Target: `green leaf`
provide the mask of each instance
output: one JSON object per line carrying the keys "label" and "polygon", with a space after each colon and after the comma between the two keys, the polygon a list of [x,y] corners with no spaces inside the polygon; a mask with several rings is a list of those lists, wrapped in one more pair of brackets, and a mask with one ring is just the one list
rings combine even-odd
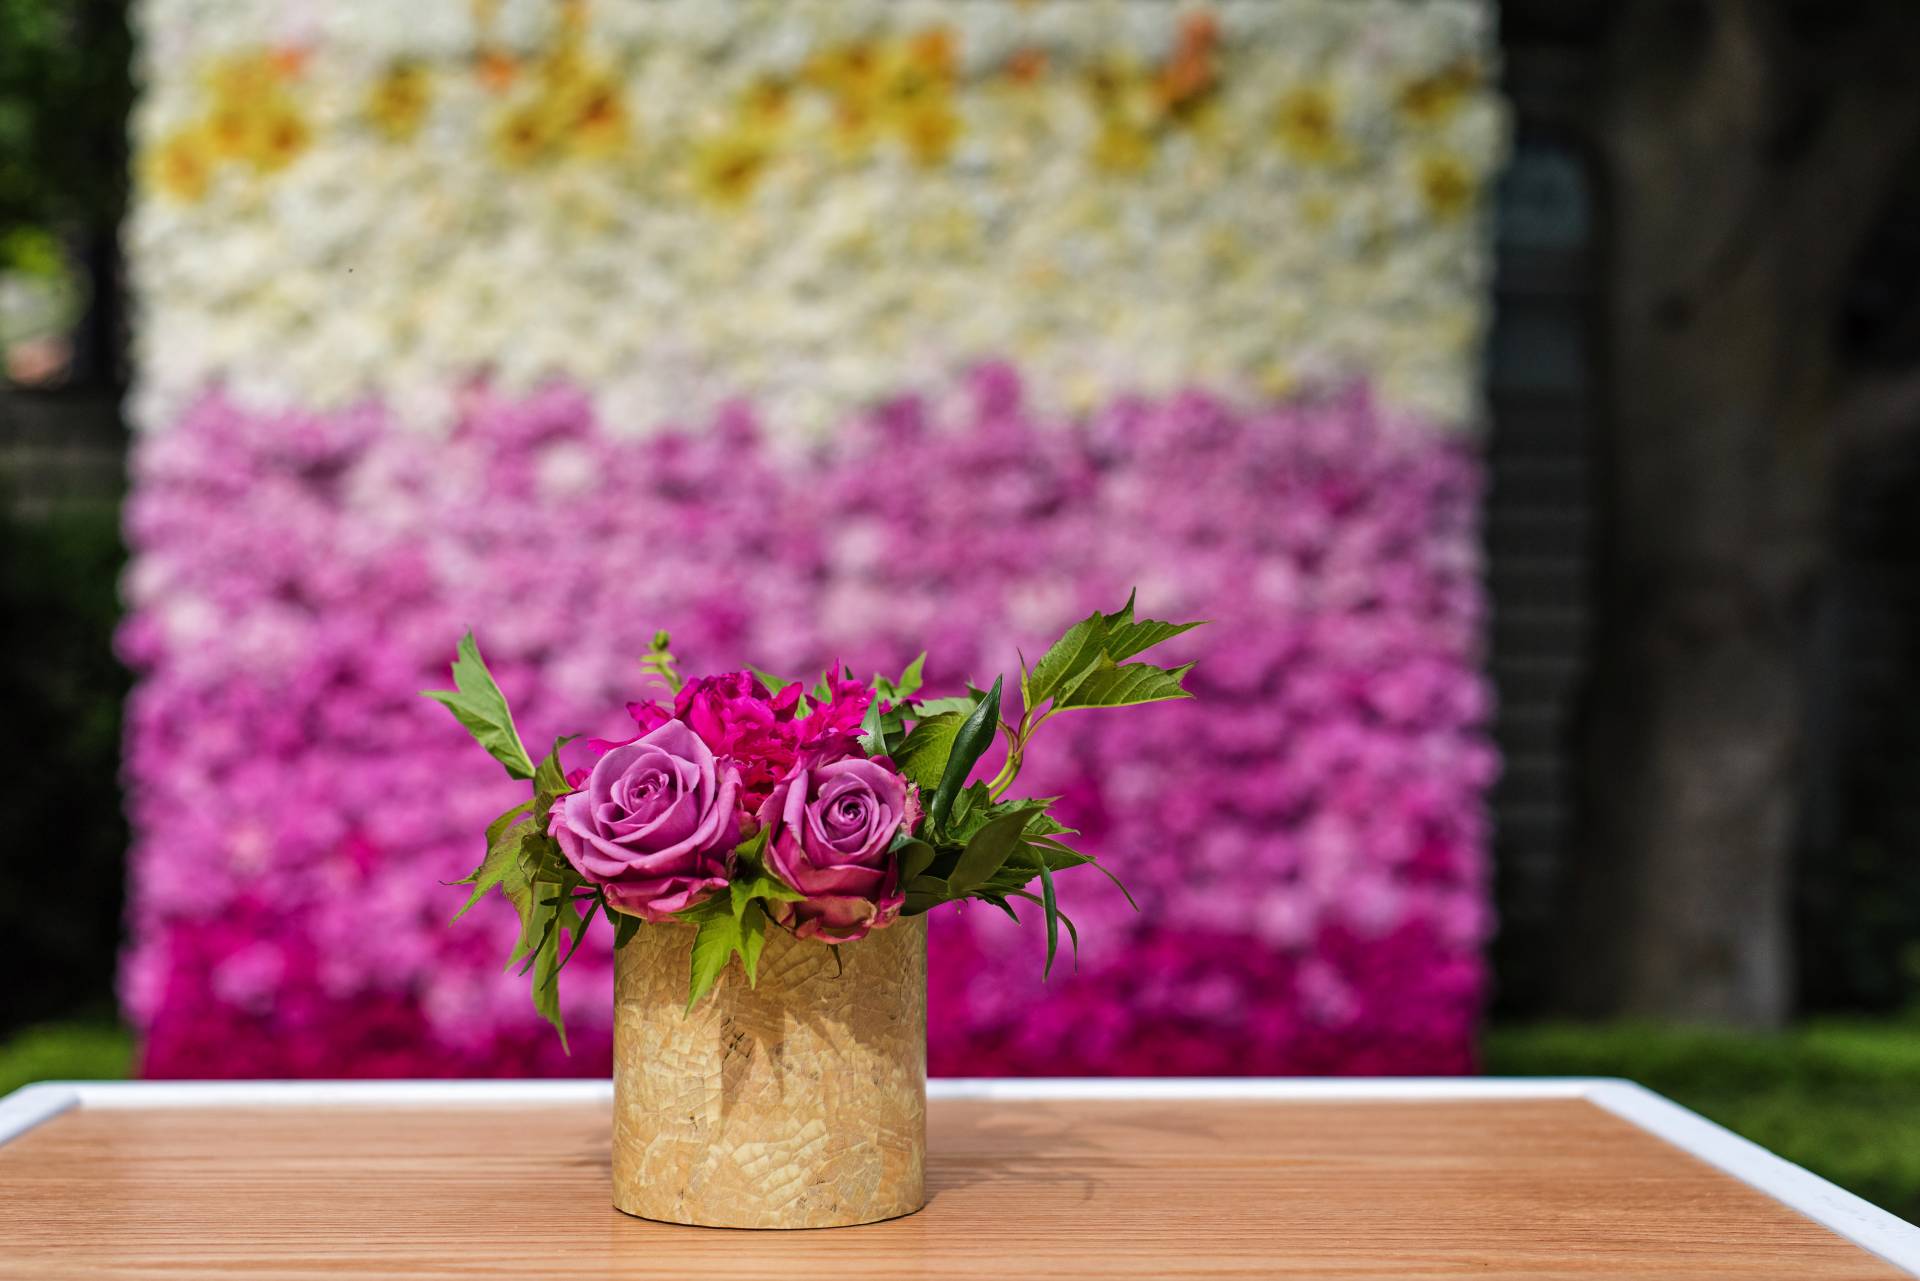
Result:
{"label": "green leaf", "polygon": [[806,897],[766,872],[760,872],[751,878],[736,878],[730,886],[729,904],[732,914],[737,917],[742,916],[753,900],[801,901]]}
{"label": "green leaf", "polygon": [[891,680],[877,673],[872,682],[877,697],[895,705],[901,704],[921,687],[923,669],[926,655],[924,651],[906,667],[898,678]]}
{"label": "green leaf", "polygon": [[[1057,915],[1060,923],[1066,927],[1074,955],[1074,964],[1077,972],[1077,957],[1078,943],[1077,930],[1071,918],[1063,911],[1058,911]],[[1041,902],[1040,898],[1025,890],[1012,890],[1009,894],[1037,903]]]}
{"label": "green leaf", "polygon": [[1029,711],[1052,699],[1059,699],[1083,678],[1101,658],[1109,624],[1107,616],[1097,611],[1074,625],[1044,653],[1030,675],[1027,684]]}
{"label": "green leaf", "polygon": [[643,923],[642,918],[628,913],[616,911],[608,906],[607,911],[608,918],[613,922],[615,931],[614,944],[616,951],[626,946],[631,940]]}
{"label": "green leaf", "polygon": [[996,895],[978,895],[981,900],[994,906],[1009,916],[1016,924],[1020,923],[1018,916],[1012,907],[1004,897]]}
{"label": "green leaf", "polygon": [[540,803],[538,812],[544,817],[554,800],[575,790],[567,782],[559,758],[559,752],[566,743],[572,741],[572,736],[556,739],[550,752],[535,769],[532,780],[536,793],[536,802]]}
{"label": "green leaf", "polygon": [[975,693],[963,696],[944,697],[918,701],[910,704],[912,719],[923,720],[952,713],[966,714],[974,709],[980,699]]}
{"label": "green leaf", "polygon": [[1174,623],[1158,620],[1143,620],[1119,626],[1110,625],[1104,648],[1105,657],[1117,662],[1132,657],[1169,639],[1203,625],[1203,622]]}
{"label": "green leaf", "polygon": [[720,893],[706,898],[695,904],[674,914],[674,919],[697,925],[717,917],[734,917],[730,894]]}
{"label": "green leaf", "polygon": [[534,765],[514,725],[507,700],[484,663],[471,631],[460,641],[452,671],[455,690],[422,691],[423,695],[446,706],[482,747],[495,757],[514,779],[530,779],[534,773]]}
{"label": "green leaf", "polygon": [[1173,669],[1164,669],[1140,662],[1116,666],[1103,656],[1100,665],[1080,679],[1072,690],[1055,704],[1062,708],[1130,706],[1193,697],[1181,685],[1181,681],[1192,668],[1192,663]]}
{"label": "green leaf", "polygon": [[758,900],[747,903],[740,921],[739,949],[743,967],[750,986],[757,986],[757,964],[765,945],[766,918],[764,910]]}
{"label": "green leaf", "polygon": [[584,900],[585,906],[581,912],[577,923],[568,927],[573,936],[571,945],[556,970],[564,967],[584,939],[595,915],[602,905],[601,897],[597,894]]}
{"label": "green leaf", "polygon": [[910,838],[903,841],[896,839],[891,851],[898,860],[900,882],[904,884],[923,874],[935,859],[936,851],[933,846],[922,840]]}
{"label": "green leaf", "polygon": [[458,921],[492,889],[499,888],[511,899],[516,891],[524,888],[526,883],[521,860],[521,847],[525,836],[524,821],[534,802],[530,800],[497,817],[487,828],[488,851],[480,866],[471,874],[455,884],[474,886],[470,897],[448,923]]}
{"label": "green leaf", "polygon": [[858,740],[863,750],[871,756],[886,755],[886,742],[883,725],[882,701],[877,692],[869,701],[861,723],[861,732]]}
{"label": "green leaf", "polygon": [[749,664],[747,670],[754,675],[771,694],[777,694],[783,689],[798,682],[792,679],[778,677]]}
{"label": "green leaf", "polygon": [[537,1011],[552,1024],[560,1038],[564,1052],[570,1055],[558,995],[558,975],[561,962],[558,956],[559,938],[558,915],[556,911],[534,954],[532,964],[532,997]]}
{"label": "green leaf", "polygon": [[641,666],[658,678],[673,692],[677,694],[683,682],[678,672],[675,658],[670,649],[671,642],[669,633],[663,629],[655,633],[649,649],[642,659]]}
{"label": "green leaf", "polygon": [[998,806],[993,802],[988,784],[980,780],[962,790],[955,800],[945,834],[949,841],[963,844],[967,840],[997,813],[1005,812],[1006,807]]}
{"label": "green leaf", "polygon": [[977,762],[991,744],[998,726],[1003,678],[996,677],[990,692],[963,721],[956,733],[936,791],[928,808],[928,816],[934,831],[943,829],[957,795]]}
{"label": "green leaf", "polygon": [[1052,875],[1046,864],[1042,862],[1039,867],[1042,903],[1046,924],[1046,958],[1043,969],[1043,981],[1048,977],[1057,951],[1059,915]]}
{"label": "green leaf", "polygon": [[953,894],[957,896],[966,894],[996,874],[1019,844],[1028,816],[1025,812],[1013,812],[1000,815],[989,822],[968,842],[948,880]]}
{"label": "green leaf", "polygon": [[739,949],[742,937],[741,920],[727,912],[709,917],[701,922],[691,949],[690,993],[686,1008],[688,1014],[711,991],[734,952]]}
{"label": "green leaf", "polygon": [[[966,718],[960,711],[953,711],[921,719],[893,755],[894,763],[904,776],[929,793],[938,787],[951,754],[954,740]],[[971,709],[973,700],[965,700]]]}
{"label": "green leaf", "polygon": [[1117,663],[1175,636],[1203,625],[1202,621],[1175,623],[1162,620],[1133,620],[1136,593],[1131,591],[1123,609],[1104,616],[1108,626],[1103,652]]}

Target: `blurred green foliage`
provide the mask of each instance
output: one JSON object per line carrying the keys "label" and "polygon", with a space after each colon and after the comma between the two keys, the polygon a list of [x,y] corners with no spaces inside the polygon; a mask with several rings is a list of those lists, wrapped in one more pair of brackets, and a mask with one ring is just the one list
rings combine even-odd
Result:
{"label": "blurred green foliage", "polygon": [[1773,1036],[1626,1024],[1604,1025],[1547,1024],[1493,1029],[1484,1042],[1485,1070],[1494,1075],[1593,1075],[1626,1077],[1645,1085],[1912,1222],[1920,1219],[1920,1018],[1814,1022]]}
{"label": "blurred green foliage", "polygon": [[0,989],[0,1035],[23,1025],[95,1012],[110,1018],[120,930],[127,836],[118,782],[121,712],[129,678],[112,653],[112,632],[119,613],[117,582],[124,557],[117,504],[99,503],[65,509],[37,519],[0,518],[0,615],[11,624],[0,628],[0,696],[7,732],[0,736],[0,778],[6,779],[8,838],[0,856],[0,933],[22,965]]}
{"label": "blurred green foliage", "polygon": [[125,120],[131,95],[130,52],[125,0],[0,0],[0,232],[16,226],[112,226],[124,199],[126,184]]}
{"label": "blurred green foliage", "polygon": [[53,1024],[27,1029],[0,1046],[0,1096],[35,1081],[56,1080],[118,1079],[129,1075],[133,1058],[133,1040],[126,1030],[109,1022]]}

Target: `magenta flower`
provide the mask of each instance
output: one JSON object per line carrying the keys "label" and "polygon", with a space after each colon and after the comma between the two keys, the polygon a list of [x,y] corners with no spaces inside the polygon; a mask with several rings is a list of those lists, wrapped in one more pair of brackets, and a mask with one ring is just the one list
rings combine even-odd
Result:
{"label": "magenta flower", "polygon": [[907,782],[884,761],[850,757],[822,764],[811,757],[778,784],[759,813],[768,831],[765,859],[771,873],[808,897],[803,901],[774,903],[774,918],[800,936],[832,943],[855,940],[893,921],[903,904],[898,865],[887,848],[897,832],[917,821],[917,800]]}
{"label": "magenta flower", "polygon": [[593,767],[584,789],[563,796],[552,811],[549,829],[567,859],[583,877],[603,887],[609,906],[651,921],[661,921],[728,886],[728,860],[739,838],[737,771],[723,761],[685,724],[671,720],[634,742],[610,749]]}
{"label": "magenta flower", "polygon": [[686,723],[716,753],[738,768],[740,779],[739,803],[744,816],[750,821],[776,785],[792,768],[798,753],[800,732],[793,715],[794,696],[776,700],[750,672],[740,671],[691,681],[676,694],[673,717]]}

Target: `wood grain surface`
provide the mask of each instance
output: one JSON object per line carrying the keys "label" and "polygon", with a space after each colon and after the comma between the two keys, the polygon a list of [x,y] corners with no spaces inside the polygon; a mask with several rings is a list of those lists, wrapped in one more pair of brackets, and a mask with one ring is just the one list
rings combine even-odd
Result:
{"label": "wood grain surface", "polygon": [[76,1110],[0,1147],[0,1278],[68,1278],[563,1278],[902,1277],[1725,1278],[1824,1281],[1904,1275],[1797,1213],[1583,1100],[1399,1102],[934,1102],[929,1106],[928,1207],[917,1215],[871,1226],[778,1233],[668,1226],[627,1217],[608,1205],[609,1116],[605,1105],[128,1110]]}

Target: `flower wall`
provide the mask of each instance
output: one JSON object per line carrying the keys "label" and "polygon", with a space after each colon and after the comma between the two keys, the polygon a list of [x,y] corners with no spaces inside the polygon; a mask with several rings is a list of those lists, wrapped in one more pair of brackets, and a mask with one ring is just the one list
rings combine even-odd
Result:
{"label": "flower wall", "polygon": [[1215,620],[1184,639],[1199,701],[1061,723],[1033,789],[1060,795],[1143,910],[1087,872],[1060,883],[1084,941],[1077,964],[1041,984],[1037,937],[989,911],[940,909],[933,924],[931,1063],[941,1073],[1453,1071],[1468,1066],[1488,932],[1485,789],[1497,767],[1484,735],[1473,380],[1485,310],[1484,186],[1502,144],[1486,7],[1474,0],[735,3],[283,3],[279,0],[144,0],[139,200],[129,239],[142,308],[126,656],[140,674],[128,742],[134,896],[122,991],[153,1075],[601,1073],[607,1064],[610,959],[604,934],[569,965],[569,1059],[498,964],[514,922],[503,906],[446,930],[480,827],[515,790],[418,691],[441,683],[454,638],[472,624],[530,739],[615,730],[656,627],[693,666],[896,668],[925,642],[936,687],[1012,668],[1014,653],[1134,586],[1155,615]]}

